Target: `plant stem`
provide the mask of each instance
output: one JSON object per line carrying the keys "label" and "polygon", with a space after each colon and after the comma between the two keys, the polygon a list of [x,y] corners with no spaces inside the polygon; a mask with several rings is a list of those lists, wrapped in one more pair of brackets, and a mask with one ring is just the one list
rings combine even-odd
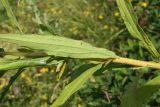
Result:
{"label": "plant stem", "polygon": [[150,62],[142,61],[133,59],[125,58],[120,57],[120,58],[113,59],[114,64],[115,63],[118,63],[130,65],[141,67],[150,67],[151,68],[160,69],[160,63]]}
{"label": "plant stem", "polygon": [[2,101],[9,90],[12,84],[16,81],[19,76],[24,70],[25,69],[21,68],[16,72],[16,74],[11,77],[9,82],[7,86],[6,86],[1,94],[0,99],[0,103],[2,103]]}

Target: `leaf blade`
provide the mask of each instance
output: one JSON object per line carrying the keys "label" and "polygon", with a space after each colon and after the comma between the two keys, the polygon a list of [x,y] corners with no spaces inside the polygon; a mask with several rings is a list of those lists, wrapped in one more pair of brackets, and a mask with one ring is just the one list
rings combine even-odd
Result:
{"label": "leaf blade", "polygon": [[30,59],[16,60],[15,60],[1,64],[0,67],[0,71],[5,70],[9,70],[21,68],[25,67],[38,66],[48,64],[46,62],[49,58],[50,57],[46,57],[44,58],[40,58]]}
{"label": "leaf blade", "polygon": [[159,90],[160,86],[160,76],[158,76],[154,78],[143,85],[144,86],[138,87],[138,84],[136,83],[131,84],[127,90],[125,94],[122,98],[121,105],[121,107],[143,107],[145,103],[146,105],[147,103],[153,95],[155,93]]}
{"label": "leaf blade", "polygon": [[13,25],[17,27],[21,34],[22,32],[22,31],[18,22],[16,18],[13,13],[8,1],[9,0],[1,0],[2,5],[3,5],[6,10],[8,16],[12,24]]}
{"label": "leaf blade", "polygon": [[45,35],[47,36],[37,35],[27,35],[9,34],[0,34],[0,41],[3,41],[15,43],[19,45],[28,47],[33,49],[45,51],[48,55],[50,55],[62,57],[79,58],[114,58],[118,58],[118,56],[113,53],[113,52],[106,49],[101,48],[97,48],[92,46],[89,44],[82,41],[74,40],[67,38],[55,36]]}
{"label": "leaf blade", "polygon": [[59,96],[56,100],[51,106],[52,107],[58,107],[64,104],[65,102],[70,96],[81,88],[85,82],[91,75],[102,67],[102,64],[100,64],[95,66],[91,68],[90,68],[83,73],[74,80],[64,88]]}
{"label": "leaf blade", "polygon": [[147,49],[152,55],[153,56],[157,58],[160,58],[160,54],[156,49],[154,45],[147,35],[139,25],[138,23],[138,19],[136,15],[133,10],[133,8],[130,2],[126,0],[116,0],[118,7],[120,11],[122,17],[127,28],[131,35],[139,40],[143,47]]}

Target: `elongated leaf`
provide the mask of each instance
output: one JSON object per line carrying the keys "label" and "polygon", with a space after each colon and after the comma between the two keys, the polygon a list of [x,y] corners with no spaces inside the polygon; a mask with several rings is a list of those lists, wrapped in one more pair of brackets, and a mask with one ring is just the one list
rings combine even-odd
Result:
{"label": "elongated leaf", "polygon": [[38,66],[49,65],[53,65],[58,64],[63,62],[63,58],[62,60],[60,59],[53,58],[49,57],[44,57],[40,58],[32,58],[28,59],[14,60],[9,60],[1,59],[0,57],[0,72],[3,71],[16,69],[20,68],[31,67]]}
{"label": "elongated leaf", "polygon": [[13,62],[13,60],[2,58],[0,58],[0,65],[7,64]]}
{"label": "elongated leaf", "polygon": [[9,34],[0,34],[0,41],[3,41],[15,43],[21,46],[23,46],[38,50],[41,50],[45,52],[49,55],[52,55],[62,57],[79,58],[105,58],[103,59],[112,58],[116,58],[119,57],[112,52],[106,49],[98,48],[94,47],[89,44],[82,41],[74,40],[62,37],[54,36],[49,36],[31,35],[27,35]]}
{"label": "elongated leaf", "polygon": [[139,25],[138,23],[138,19],[136,15],[133,10],[133,8],[130,2],[127,1],[129,0],[116,0],[118,5],[118,7],[120,11],[122,17],[128,30],[131,34],[131,35],[139,40],[143,47],[144,47],[155,57],[160,58],[160,55],[153,44],[149,39],[147,35]]}
{"label": "elongated leaf", "polygon": [[47,59],[48,61],[49,57],[44,57],[46,58],[42,58],[30,59],[16,60],[3,63],[1,63],[0,67],[0,71],[3,70],[10,70],[20,68],[34,66],[46,65],[47,63]]}
{"label": "elongated leaf", "polygon": [[122,98],[122,102],[121,107],[142,107],[150,100],[154,93],[158,91],[160,87],[160,76],[158,76],[153,79],[147,82],[144,86],[140,87],[137,86],[137,83],[134,83],[130,85],[125,94]]}
{"label": "elongated leaf", "polygon": [[57,107],[62,106],[69,97],[73,94],[80,89],[87,80],[90,76],[91,78],[91,75],[102,67],[102,64],[98,64],[100,65],[97,65],[89,69],[84,72],[69,84],[65,87],[59,96],[56,100],[52,105],[51,107]]}
{"label": "elongated leaf", "polygon": [[12,24],[17,27],[20,32],[22,33],[22,31],[19,25],[17,19],[16,21],[16,17],[15,17],[9,4],[8,0],[1,0],[2,4],[5,8],[8,16]]}

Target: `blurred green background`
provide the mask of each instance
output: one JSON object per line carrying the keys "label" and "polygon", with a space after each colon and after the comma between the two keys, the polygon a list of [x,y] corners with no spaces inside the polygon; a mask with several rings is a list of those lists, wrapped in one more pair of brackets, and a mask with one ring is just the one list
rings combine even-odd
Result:
{"label": "blurred green background", "polygon": [[[13,12],[17,19],[21,29],[26,34],[50,34],[62,36],[85,41],[95,46],[109,49],[113,51],[118,55],[124,57],[132,58],[142,60],[153,60],[150,54],[138,44],[137,40],[132,37],[127,30],[120,15],[117,5],[115,0],[8,0]],[[69,61],[65,70],[65,73],[60,80],[57,80],[57,72],[55,72],[56,66],[41,67],[33,68],[29,68],[25,70],[12,86],[7,94],[4,99],[2,103],[0,103],[0,107],[48,107],[50,103],[52,103],[56,97],[61,91],[68,82],[71,77],[73,71],[79,66],[83,64],[83,62],[77,60],[75,61]],[[97,73],[91,78],[88,81],[83,88],[71,97],[63,107],[119,107],[122,95],[126,90],[127,85],[132,82],[138,80],[140,84],[144,84],[148,80],[154,77],[160,73],[156,70],[145,68],[135,68],[120,68],[114,69],[110,68],[102,73]],[[149,36],[160,52],[160,0],[129,0],[133,5],[136,13],[137,13],[140,25]],[[16,27],[10,21],[5,10],[0,1],[0,33],[19,33]],[[4,76],[0,78],[0,91],[6,86],[10,78],[15,71],[7,72]],[[157,92],[149,102],[146,107],[156,107],[160,106],[160,93]],[[12,45],[4,43],[0,43],[1,47],[6,47],[9,51],[13,49]]]}

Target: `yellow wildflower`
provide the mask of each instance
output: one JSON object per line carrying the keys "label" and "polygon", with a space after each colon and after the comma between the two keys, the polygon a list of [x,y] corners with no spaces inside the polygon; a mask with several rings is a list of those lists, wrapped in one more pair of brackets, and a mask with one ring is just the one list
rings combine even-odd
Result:
{"label": "yellow wildflower", "polygon": [[88,11],[84,11],[83,14],[85,17],[89,16],[90,14],[90,12]]}
{"label": "yellow wildflower", "polygon": [[54,67],[53,69],[50,70],[51,73],[54,73],[55,71]]}
{"label": "yellow wildflower", "polygon": [[110,27],[108,25],[104,25],[103,28],[104,29],[108,29]]}
{"label": "yellow wildflower", "polygon": [[25,73],[21,73],[20,77],[23,79],[27,77]]}
{"label": "yellow wildflower", "polygon": [[133,0],[127,0],[131,3]]}
{"label": "yellow wildflower", "polygon": [[141,6],[145,8],[148,7],[149,3],[147,2],[143,2],[142,1]]}
{"label": "yellow wildflower", "polygon": [[42,97],[41,95],[41,99],[45,101],[49,100],[48,99],[47,95],[43,95]]}
{"label": "yellow wildflower", "polygon": [[77,26],[75,26],[71,28],[68,30],[74,34],[77,34],[78,32],[77,28],[78,30]]}
{"label": "yellow wildflower", "polygon": [[38,72],[32,77],[34,78],[42,76],[43,74],[49,72],[49,68],[45,67],[38,69]]}
{"label": "yellow wildflower", "polygon": [[81,104],[77,104],[77,107],[82,107],[82,105]]}
{"label": "yellow wildflower", "polygon": [[33,83],[31,79],[32,78],[27,77],[26,79],[26,83],[27,85],[31,85]]}
{"label": "yellow wildflower", "polygon": [[21,73],[20,77],[24,80],[26,84],[31,85],[32,83],[31,77],[30,79],[29,76],[28,77],[25,73]]}
{"label": "yellow wildflower", "polygon": [[58,13],[61,14],[62,12],[62,10],[59,10]]}
{"label": "yellow wildflower", "polygon": [[51,12],[55,15],[57,14],[57,10],[55,8],[51,8]]}
{"label": "yellow wildflower", "polygon": [[98,18],[98,19],[103,20],[104,18],[104,16],[103,15],[99,15]]}
{"label": "yellow wildflower", "polygon": [[75,26],[71,28],[68,30],[72,32],[78,29],[77,28],[76,26]]}
{"label": "yellow wildflower", "polygon": [[114,11],[114,16],[118,17],[120,15],[118,11],[116,11],[115,13]]}
{"label": "yellow wildflower", "polygon": [[19,7],[20,8],[25,6],[25,2],[23,1],[18,0],[20,1],[17,2],[17,7]]}
{"label": "yellow wildflower", "polygon": [[45,73],[49,71],[50,70],[46,67],[44,67],[40,69],[39,72],[41,73]]}
{"label": "yellow wildflower", "polygon": [[8,99],[10,99],[10,100],[15,98],[15,95],[8,95]]}
{"label": "yellow wildflower", "polygon": [[48,107],[48,103],[46,102],[44,103],[43,103],[39,106],[42,107]]}

